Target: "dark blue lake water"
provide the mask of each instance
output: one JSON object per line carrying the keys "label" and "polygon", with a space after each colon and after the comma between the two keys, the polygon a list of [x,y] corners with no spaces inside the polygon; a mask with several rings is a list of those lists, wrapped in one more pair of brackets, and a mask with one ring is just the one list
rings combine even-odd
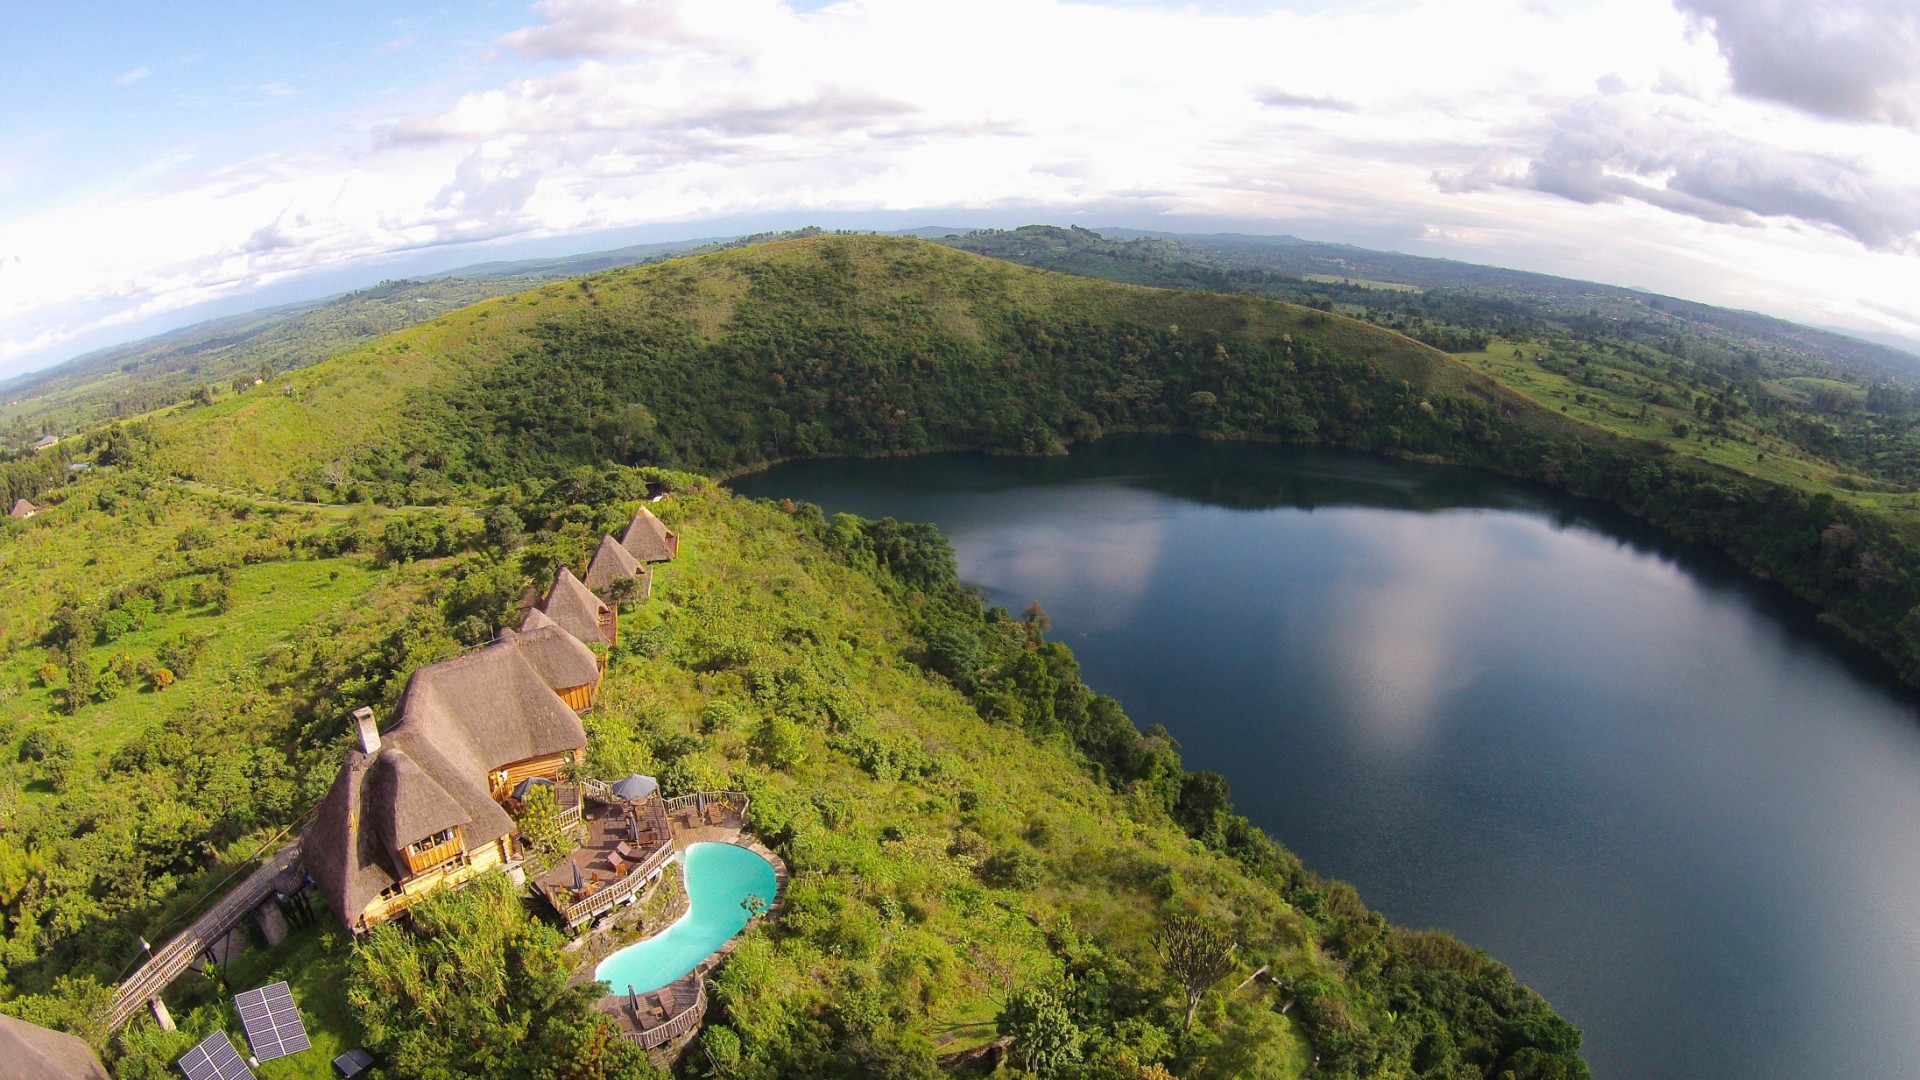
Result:
{"label": "dark blue lake water", "polygon": [[1623,516],[1496,477],[1333,451],[1144,438],[1106,440],[1056,460],[953,454],[898,460],[796,462],[733,483],[742,494],[810,500],[829,510],[936,522],[956,546],[962,576],[1016,611],[1039,599],[1096,689],[1118,695],[1138,724],[1164,723],[1181,742],[1188,765],[1228,775],[1240,809],[1324,874],[1348,879],[1398,924],[1445,927],[1507,963],[1583,1030],[1596,1077],[1749,1080],[1920,1076],[1920,717],[1910,696],[1775,590],[1749,581],[1717,555],[1666,542]]}

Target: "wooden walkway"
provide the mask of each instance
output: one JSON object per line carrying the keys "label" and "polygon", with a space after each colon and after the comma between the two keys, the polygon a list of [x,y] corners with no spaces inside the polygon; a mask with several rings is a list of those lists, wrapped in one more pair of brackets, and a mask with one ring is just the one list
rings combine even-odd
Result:
{"label": "wooden walkway", "polygon": [[150,958],[119,984],[109,1017],[108,1031],[116,1030],[133,1015],[157,1000],[170,984],[211,949],[273,892],[273,882],[299,861],[301,848],[297,836],[171,940],[152,952]]}

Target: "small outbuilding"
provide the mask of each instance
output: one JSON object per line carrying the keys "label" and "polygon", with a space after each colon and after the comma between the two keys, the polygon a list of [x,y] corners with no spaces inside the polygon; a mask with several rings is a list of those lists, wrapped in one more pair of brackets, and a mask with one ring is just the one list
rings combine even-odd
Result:
{"label": "small outbuilding", "polygon": [[38,1026],[0,1013],[0,1060],[6,1068],[6,1076],[15,1080],[111,1080],[96,1054],[85,1041],[72,1035]]}
{"label": "small outbuilding", "polygon": [[59,443],[59,437],[50,434],[42,436],[33,443],[33,449],[38,450],[43,450],[51,448]]}
{"label": "small outbuilding", "polygon": [[39,508],[24,498],[19,498],[13,505],[8,516],[14,519],[25,519],[33,517],[39,512]]}
{"label": "small outbuilding", "polygon": [[642,602],[650,596],[651,570],[639,561],[619,542],[607,535],[602,541],[589,564],[583,580],[588,589],[604,602],[611,604],[615,603],[613,592],[615,583],[626,578],[634,578],[635,586],[629,599]]}
{"label": "small outbuilding", "polygon": [[621,539],[621,544],[639,563],[655,563],[671,561],[677,556],[679,537],[642,504],[636,511]]}
{"label": "small outbuilding", "polygon": [[562,629],[585,644],[611,647],[616,641],[617,631],[616,617],[611,607],[603,602],[564,566],[557,571],[555,581],[537,609]]}

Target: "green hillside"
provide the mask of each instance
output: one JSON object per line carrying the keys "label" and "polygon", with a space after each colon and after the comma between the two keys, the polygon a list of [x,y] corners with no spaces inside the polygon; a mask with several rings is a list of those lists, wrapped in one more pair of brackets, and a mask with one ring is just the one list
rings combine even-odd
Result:
{"label": "green hillside", "polygon": [[483,303],[352,352],[289,380],[293,393],[254,391],[189,413],[157,430],[162,465],[198,479],[310,498],[432,502],[462,489],[607,459],[728,471],[795,454],[907,452],[958,445],[1037,453],[1117,428],[1162,426],[1362,441],[1383,410],[1409,428],[1425,428],[1417,404],[1477,394],[1548,432],[1579,431],[1439,352],[1396,334],[1299,307],[1251,298],[1136,288],[1031,270],[914,240],[840,235],[769,244],[578,279]]}
{"label": "green hillside", "polygon": [[[726,473],[794,455],[911,453],[950,446],[1045,454],[1107,432],[1152,430],[1341,445],[1489,468],[1605,499],[1687,540],[1714,545],[1812,604],[1912,680],[1920,680],[1920,538],[1906,493],[1740,441],[1765,434],[1732,397],[1636,402],[1656,364],[1527,346],[1454,356],[1390,329],[1323,310],[1242,294],[1142,288],[1025,268],[924,241],[866,236],[823,236],[751,246],[573,280],[485,302],[349,352],[286,381],[166,415],[144,429],[144,460],[182,477],[294,499],[408,505],[458,501],[471,491],[606,461]],[[1674,426],[1694,413],[1717,434]]]}
{"label": "green hillside", "polygon": [[[330,779],[354,706],[391,707],[407,672],[492,636],[527,584],[584,559],[652,480],[678,489],[662,511],[688,538],[685,557],[660,571],[656,600],[629,611],[590,749],[606,772],[657,771],[671,792],[732,785],[751,792],[762,832],[796,870],[788,910],[744,946],[717,987],[713,1043],[685,1071],[743,1076],[925,1076],[1003,1033],[1039,1076],[1295,1076],[1316,1055],[1319,1077],[1582,1077],[1577,1034],[1497,964],[1444,936],[1397,931],[1232,813],[1221,778],[1184,772],[1165,733],[1141,734],[1036,624],[982,609],[955,580],[951,552],[929,529],[731,499],[684,470],[720,475],[791,455],[909,453],[950,446],[1045,454],[1108,432],[1151,430],[1342,445],[1489,468],[1606,499],[1685,539],[1713,544],[1810,601],[1914,677],[1920,672],[1920,563],[1907,532],[1872,501],[1752,470],[1627,415],[1624,383],[1587,402],[1591,378],[1532,343],[1455,356],[1366,320],[1255,296],[1147,288],[1050,273],[917,240],[819,235],[561,282],[462,309],[275,380],[94,432],[43,457],[95,466],[47,492],[41,516],[0,525],[6,815],[0,822],[6,1008],[86,1033],[98,992],[150,938],[313,803]],[[366,1038],[339,999],[367,962],[330,935],[255,957],[253,970],[290,972],[322,999],[328,1046]],[[1191,1035],[1155,943],[1186,917],[1234,941],[1238,976],[1209,985]],[[114,1047],[124,1076],[161,1075],[178,1043],[141,1024]],[[178,989],[190,1032],[219,1023],[211,985],[189,980]],[[1842,392],[1808,375],[1780,385],[1810,400]],[[1264,965],[1278,982],[1233,986]]]}
{"label": "green hillside", "polygon": [[[1117,703],[1084,687],[1071,654],[1034,625],[979,606],[954,577],[952,552],[931,529],[735,499],[689,476],[610,467],[490,492],[474,516],[330,512],[206,494],[131,468],[80,482],[40,518],[8,527],[0,580],[10,610],[9,718],[0,769],[19,798],[0,824],[0,916],[6,921],[5,1009],[91,1034],[98,992],[179,909],[219,880],[225,865],[274,836],[326,788],[356,705],[390,708],[405,673],[499,626],[522,586],[564,561],[579,570],[595,538],[622,522],[648,479],[679,488],[658,510],[686,538],[681,559],[658,570],[654,599],[630,609],[589,734],[595,773],[654,772],[670,792],[736,786],[752,794],[756,827],[795,871],[781,918],[752,934],[718,978],[708,1032],[682,1071],[710,1076],[709,1048],[735,1077],[936,1076],[1007,1032],[1038,1076],[1297,1078],[1317,1054],[1320,1076],[1583,1077],[1578,1035],[1498,964],[1445,936],[1391,929],[1344,885],[1320,880],[1230,810],[1220,778],[1186,774],[1167,739],[1136,732]],[[321,1046],[345,1048],[369,1038],[343,997],[366,963],[328,926],[237,961],[227,978],[292,977]],[[165,1036],[142,1018],[107,1045],[120,1078],[160,1076],[192,1040],[224,1022],[219,988],[195,974],[172,993],[182,1032]],[[1231,971],[1206,990],[1192,1031],[1155,941],[1183,918],[1217,930],[1236,946]],[[135,681],[103,692],[106,647],[140,659],[187,633],[216,642],[166,687]],[[263,1076],[323,1076],[324,1060],[275,1062]],[[39,658],[62,669],[50,680],[32,673]],[[95,689],[73,693],[76,664]],[[1263,966],[1277,981],[1242,982]]]}

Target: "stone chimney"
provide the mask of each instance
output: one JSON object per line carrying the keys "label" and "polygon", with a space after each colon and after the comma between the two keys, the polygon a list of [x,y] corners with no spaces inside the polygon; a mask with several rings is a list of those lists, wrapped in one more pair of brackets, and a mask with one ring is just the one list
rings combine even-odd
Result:
{"label": "stone chimney", "polygon": [[354,710],[353,716],[356,723],[359,749],[365,754],[372,755],[380,749],[381,740],[373,710],[367,706]]}

